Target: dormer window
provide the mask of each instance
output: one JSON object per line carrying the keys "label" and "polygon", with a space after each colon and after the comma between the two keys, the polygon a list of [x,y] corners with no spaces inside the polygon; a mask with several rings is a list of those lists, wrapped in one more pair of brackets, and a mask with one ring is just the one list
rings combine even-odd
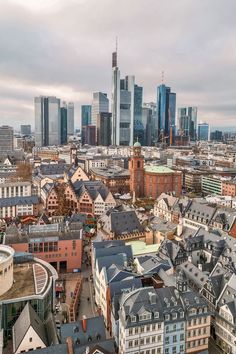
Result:
{"label": "dormer window", "polygon": [[131,322],[136,322],[136,316],[133,316],[132,314],[131,318]]}
{"label": "dormer window", "polygon": [[146,314],[139,315],[139,320],[142,321],[148,320],[151,319],[151,314],[149,313],[144,313]]}
{"label": "dormer window", "polygon": [[175,320],[177,317],[177,313],[173,313],[172,315],[172,319]]}
{"label": "dormer window", "polygon": [[180,318],[184,318],[184,312],[182,310],[180,313]]}
{"label": "dormer window", "polygon": [[165,315],[165,319],[167,322],[170,318],[170,315],[168,314]]}
{"label": "dormer window", "polygon": [[159,312],[154,312],[154,318],[159,318]]}

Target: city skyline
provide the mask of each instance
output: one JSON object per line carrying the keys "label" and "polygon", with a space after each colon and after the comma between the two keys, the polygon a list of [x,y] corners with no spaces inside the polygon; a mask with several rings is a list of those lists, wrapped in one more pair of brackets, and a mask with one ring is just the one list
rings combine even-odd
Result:
{"label": "city skyline", "polygon": [[177,96],[176,107],[198,106],[198,121],[206,121],[212,126],[229,128],[233,126],[236,112],[235,99],[236,76],[231,74],[236,70],[235,58],[236,54],[233,42],[236,31],[234,20],[236,3],[230,0],[225,7],[222,1],[210,0],[206,3],[182,0],[177,4],[172,1],[165,4],[159,1],[149,0],[149,6],[144,6],[144,1],[133,1],[125,17],[126,5],[124,0],[119,1],[119,7],[115,7],[113,0],[101,0],[97,6],[94,1],[68,1],[60,0],[35,2],[24,0],[12,0],[1,5],[0,24],[1,32],[0,85],[0,109],[1,123],[19,128],[21,124],[31,124],[34,130],[34,97],[40,95],[57,96],[63,100],[75,102],[75,127],[80,127],[80,105],[92,103],[92,93],[97,91],[106,92],[111,100],[111,78],[110,57],[115,48],[115,37],[119,37],[118,50],[119,66],[123,72],[135,76],[139,85],[143,87],[144,102],[155,101],[156,88],[161,84],[161,71],[165,72],[164,83],[172,88]]}

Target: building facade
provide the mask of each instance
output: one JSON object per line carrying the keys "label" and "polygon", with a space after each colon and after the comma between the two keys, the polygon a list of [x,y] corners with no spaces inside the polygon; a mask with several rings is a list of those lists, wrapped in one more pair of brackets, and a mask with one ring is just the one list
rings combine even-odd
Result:
{"label": "building facade", "polygon": [[98,114],[103,113],[108,113],[109,111],[109,100],[106,93],[99,92],[95,92],[94,94],[93,92],[92,109],[91,124],[96,126],[97,122],[97,118]]}
{"label": "building facade", "polygon": [[97,145],[107,146],[111,145],[111,134],[112,130],[111,113],[106,113],[102,112],[104,113],[100,113],[97,115],[96,128],[96,135]]}
{"label": "building facade", "polygon": [[112,54],[112,71],[113,69],[112,78],[112,145],[133,145],[134,123],[134,76],[126,76],[125,79],[120,80],[120,71],[117,65],[117,52]]}
{"label": "building facade", "polygon": [[199,123],[198,126],[198,140],[203,140],[208,141],[210,136],[209,137],[210,132],[210,128],[208,123]]}
{"label": "building facade", "polygon": [[197,107],[186,107],[182,108],[178,108],[178,116],[177,127],[179,134],[185,136],[189,137],[190,140],[195,141],[197,137]]}
{"label": "building facade", "polygon": [[175,134],[175,125],[176,103],[176,94],[171,92],[171,88],[163,84],[157,88],[157,105],[158,127],[158,140],[165,143],[169,141],[171,145]]}
{"label": "building facade", "polygon": [[49,97],[41,96],[39,97],[35,97],[34,101],[35,111],[35,145],[39,147],[45,146],[56,145],[60,145],[61,137],[60,101],[61,100],[55,97]]}
{"label": "building facade", "polygon": [[0,129],[0,155],[4,155],[12,152],[13,150],[13,128],[8,126],[1,126]]}

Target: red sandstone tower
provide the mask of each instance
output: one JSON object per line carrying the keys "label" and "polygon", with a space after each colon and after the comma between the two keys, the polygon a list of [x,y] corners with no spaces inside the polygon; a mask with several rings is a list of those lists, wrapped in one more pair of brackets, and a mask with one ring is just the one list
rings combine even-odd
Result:
{"label": "red sandstone tower", "polygon": [[130,190],[133,194],[135,191],[135,197],[139,198],[144,196],[144,158],[141,154],[141,144],[138,142],[136,142],[133,147],[133,153],[129,161],[130,181]]}

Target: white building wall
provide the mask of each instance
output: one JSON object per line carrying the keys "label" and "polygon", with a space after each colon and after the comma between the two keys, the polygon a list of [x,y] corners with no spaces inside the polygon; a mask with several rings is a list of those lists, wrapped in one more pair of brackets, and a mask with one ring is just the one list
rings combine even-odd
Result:
{"label": "white building wall", "polygon": [[16,349],[15,354],[21,353],[23,351],[27,352],[39,348],[45,348],[46,346],[39,336],[38,335],[31,326],[30,326],[28,330],[19,347],[17,348]]}

